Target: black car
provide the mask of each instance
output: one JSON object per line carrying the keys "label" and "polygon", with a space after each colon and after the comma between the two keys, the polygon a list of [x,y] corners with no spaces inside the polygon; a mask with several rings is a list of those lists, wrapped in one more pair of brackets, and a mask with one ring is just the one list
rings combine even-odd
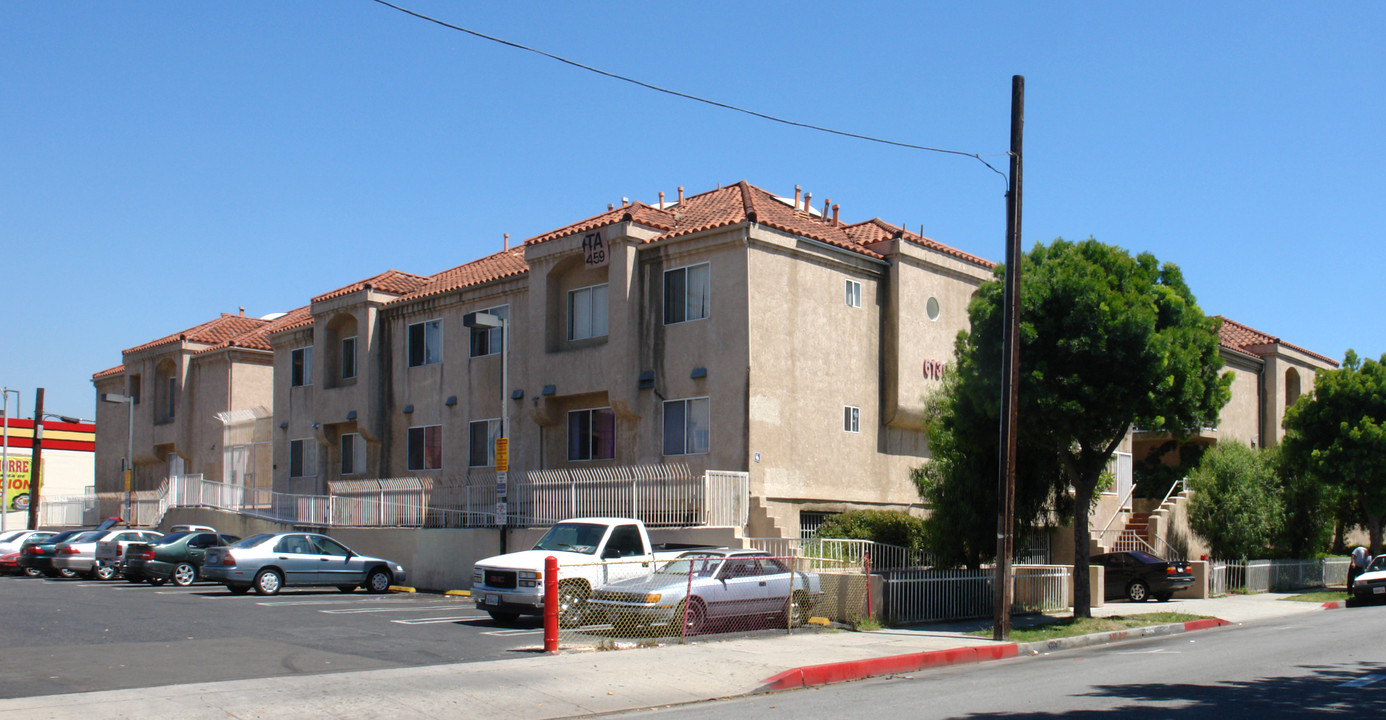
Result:
{"label": "black car", "polygon": [[1174,593],[1192,586],[1194,580],[1189,563],[1184,561],[1167,561],[1141,551],[1130,551],[1096,555],[1091,558],[1091,564],[1104,566],[1104,597],[1108,600],[1126,598],[1134,602],[1143,602],[1152,597],[1162,602],[1168,601]]}
{"label": "black car", "polygon": [[75,573],[67,569],[59,570],[53,566],[53,559],[57,545],[96,531],[82,529],[66,531],[34,542],[27,542],[21,547],[17,565],[27,574],[33,576],[41,574],[53,577],[72,577]]}

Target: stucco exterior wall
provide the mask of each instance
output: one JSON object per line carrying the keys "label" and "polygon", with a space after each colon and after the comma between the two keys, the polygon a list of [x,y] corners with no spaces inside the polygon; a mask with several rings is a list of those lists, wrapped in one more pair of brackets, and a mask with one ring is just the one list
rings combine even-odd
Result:
{"label": "stucco exterior wall", "polygon": [[1260,373],[1263,365],[1258,359],[1246,357],[1223,349],[1222,357],[1226,363],[1225,369],[1234,374],[1230,400],[1220,413],[1217,428],[1218,441],[1234,441],[1247,445],[1259,446],[1261,442],[1259,409],[1260,397]]}

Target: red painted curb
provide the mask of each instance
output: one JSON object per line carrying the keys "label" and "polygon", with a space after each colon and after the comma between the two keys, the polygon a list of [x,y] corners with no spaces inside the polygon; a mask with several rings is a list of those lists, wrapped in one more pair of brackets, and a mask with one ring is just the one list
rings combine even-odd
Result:
{"label": "red painted curb", "polygon": [[1347,601],[1332,601],[1323,603],[1321,607],[1324,609],[1341,609],[1347,607]]}
{"label": "red painted curb", "polygon": [[827,684],[860,679],[869,677],[917,671],[921,669],[1002,659],[1018,656],[1018,645],[1011,643],[1001,645],[968,647],[825,664],[792,669],[778,674],[764,681],[762,690],[778,690]]}
{"label": "red painted curb", "polygon": [[1197,620],[1183,623],[1185,632],[1224,626],[1231,624],[1228,621],[1217,618],[1210,619]]}

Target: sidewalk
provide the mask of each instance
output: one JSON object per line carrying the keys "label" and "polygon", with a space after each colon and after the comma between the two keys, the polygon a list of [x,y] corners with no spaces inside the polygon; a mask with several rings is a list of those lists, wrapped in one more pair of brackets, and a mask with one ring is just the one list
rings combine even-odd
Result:
{"label": "sidewalk", "polygon": [[[103,718],[276,718],[453,718],[465,714],[473,717],[536,720],[637,709],[739,695],[822,680],[840,681],[891,671],[897,658],[923,656],[927,666],[1028,655],[1045,650],[961,634],[986,622],[920,626],[871,632],[823,632],[607,652],[577,651],[492,662],[204,683],[164,687],[0,700],[0,719],[96,720]],[[1094,616],[1129,615],[1156,610],[1214,616],[1234,625],[1321,611],[1321,604],[1280,600],[1286,594],[1260,594],[1143,604],[1115,603],[1094,609]],[[1150,635],[1134,630],[1120,638],[1088,637],[1092,643]]]}

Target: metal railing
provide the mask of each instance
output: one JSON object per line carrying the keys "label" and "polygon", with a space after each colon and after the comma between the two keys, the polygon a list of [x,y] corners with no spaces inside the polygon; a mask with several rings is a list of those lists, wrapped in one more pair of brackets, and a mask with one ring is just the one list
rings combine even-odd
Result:
{"label": "metal railing", "polygon": [[924,552],[900,546],[866,540],[827,538],[744,538],[745,547],[763,550],[773,555],[780,556],[824,560],[836,563],[847,562],[861,565],[869,555],[872,571],[908,568],[931,567],[934,563],[932,556]]}
{"label": "metal railing", "polygon": [[[902,570],[883,573],[883,599],[886,618],[890,624],[922,623],[991,617],[995,609],[994,591],[996,579],[994,569],[976,570]],[[1071,566],[1016,566],[1013,571],[1013,614],[1023,614],[1063,610],[1070,606]]]}
{"label": "metal railing", "polygon": [[1307,560],[1271,560],[1263,559],[1241,560],[1216,560],[1209,563],[1209,586],[1211,595],[1224,595],[1237,590],[1253,593],[1284,592],[1307,588],[1345,585],[1350,560],[1346,558],[1326,558]]}

